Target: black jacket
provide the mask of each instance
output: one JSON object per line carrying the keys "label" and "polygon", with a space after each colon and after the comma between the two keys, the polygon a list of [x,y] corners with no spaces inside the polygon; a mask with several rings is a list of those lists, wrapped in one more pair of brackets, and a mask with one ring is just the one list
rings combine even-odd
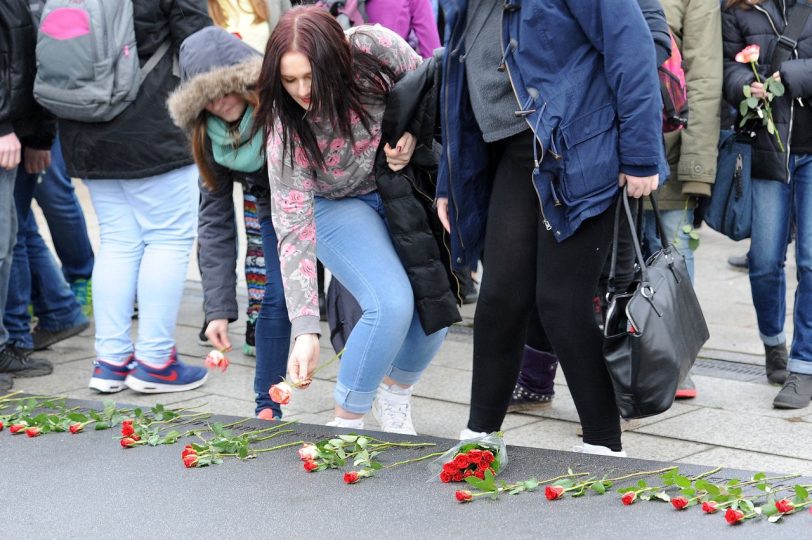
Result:
{"label": "black jacket", "polygon": [[[757,128],[752,160],[752,175],[757,178],[777,180],[785,182],[789,181],[788,166],[789,153],[812,153],[812,64],[812,18],[810,16],[798,41],[797,56],[780,65],[780,74],[787,91],[785,96],[773,100],[773,117],[787,153],[781,155],[774,136],[769,134],[765,128]],[[737,108],[743,97],[742,88],[755,80],[750,64],[743,64],[735,61],[735,55],[748,45],[755,44],[760,46],[759,71],[763,79],[771,75],[770,62],[780,33],[785,30],[787,13],[796,0],[769,0],[749,9],[731,8],[723,12],[724,61],[724,90],[726,102]],[[790,137],[790,123],[793,131]]]}
{"label": "black jacket", "polygon": [[1,0],[0,5],[0,137],[14,132],[24,146],[42,149],[50,148],[55,132],[55,120],[36,103],[33,97],[33,83],[36,70],[35,52],[36,38],[36,26],[32,17],[29,0]]}
{"label": "black jacket", "polygon": [[[185,133],[173,124],[165,103],[169,94],[180,82],[173,72],[174,54],[166,54],[142,84],[135,102],[111,122],[91,123],[59,120],[60,137],[67,167],[71,176],[93,179],[130,179],[158,175],[193,163]],[[208,14],[206,0],[133,0],[134,26],[139,57],[143,65],[165,40],[171,39],[175,53],[187,36],[204,27],[212,24]]]}
{"label": "black jacket", "polygon": [[387,165],[382,148],[378,153],[375,171],[378,190],[384,204],[387,223],[394,245],[409,278],[415,298],[415,304],[424,332],[428,335],[462,320],[457,305],[461,303],[458,282],[451,271],[449,250],[444,230],[433,207],[435,193],[437,164],[439,156],[438,146],[434,138],[437,115],[437,92],[440,87],[438,51],[433,58],[425,60],[416,70],[406,73],[397,83],[389,95],[383,120],[381,145],[388,143],[393,146],[406,130],[417,137],[417,147],[409,166],[395,173]]}

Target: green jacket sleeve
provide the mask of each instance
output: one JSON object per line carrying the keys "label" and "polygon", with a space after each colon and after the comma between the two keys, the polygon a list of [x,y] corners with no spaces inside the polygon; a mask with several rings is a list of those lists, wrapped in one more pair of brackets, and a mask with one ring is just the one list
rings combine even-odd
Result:
{"label": "green jacket sleeve", "polygon": [[679,3],[682,16],[675,20],[669,19],[669,24],[681,48],[688,92],[689,120],[687,127],[676,140],[679,145],[678,161],[676,168],[682,194],[686,196],[710,196],[716,172],[717,148],[720,122],[719,118],[723,83],[723,60],[720,5],[718,0],[665,0],[667,18],[672,10],[668,4]]}

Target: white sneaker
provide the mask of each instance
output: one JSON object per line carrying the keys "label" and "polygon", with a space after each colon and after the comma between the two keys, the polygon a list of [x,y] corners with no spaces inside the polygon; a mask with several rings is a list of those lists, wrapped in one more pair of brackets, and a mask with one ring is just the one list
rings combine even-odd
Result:
{"label": "white sneaker", "polygon": [[584,442],[582,445],[574,446],[572,449],[573,452],[588,454],[621,457],[627,457],[626,451],[613,451],[608,447],[597,445],[592,445]]}
{"label": "white sneaker", "polygon": [[459,440],[463,441],[473,439],[481,438],[488,434],[484,432],[476,432],[471,430],[466,427],[466,428],[461,431],[459,436]]}
{"label": "white sneaker", "polygon": [[363,417],[356,419],[349,419],[337,417],[332,420],[324,425],[331,427],[336,427],[352,429],[364,429],[364,421]]}
{"label": "white sneaker", "polygon": [[402,388],[396,385],[387,385],[381,382],[372,410],[374,416],[379,423],[383,432],[411,435],[417,435],[412,420],[410,403],[412,391],[412,387]]}

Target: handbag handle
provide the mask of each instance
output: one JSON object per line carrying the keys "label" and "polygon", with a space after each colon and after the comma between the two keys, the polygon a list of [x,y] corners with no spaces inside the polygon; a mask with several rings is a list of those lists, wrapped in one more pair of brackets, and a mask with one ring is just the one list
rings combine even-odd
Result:
{"label": "handbag handle", "polygon": [[[620,225],[621,206],[626,214],[636,258],[641,273],[641,283],[645,288],[650,289],[647,267],[643,258],[640,240],[641,223],[643,207],[642,198],[637,200],[637,221],[632,214],[628,196],[628,185],[624,187],[618,198],[614,219],[613,232],[613,241],[609,277],[607,283],[607,297],[616,294],[615,281],[617,266],[619,233]],[[658,236],[663,248],[670,247],[671,243],[667,237],[654,192],[648,196],[652,207]],[[637,226],[632,225],[636,222]]]}

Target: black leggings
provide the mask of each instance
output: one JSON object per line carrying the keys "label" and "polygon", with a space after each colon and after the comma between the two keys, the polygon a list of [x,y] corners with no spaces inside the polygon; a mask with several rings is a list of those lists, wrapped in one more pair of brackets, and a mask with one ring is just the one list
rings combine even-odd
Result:
{"label": "black leggings", "polygon": [[528,321],[534,306],[538,306],[540,320],[552,346],[559,358],[581,421],[584,442],[621,450],[619,417],[609,376],[602,355],[602,336],[595,322],[592,301],[611,242],[614,205],[604,213],[582,223],[574,235],[559,244],[542,225],[538,197],[532,183],[532,133],[528,131],[498,143],[492,150],[498,153],[498,165],[495,173],[489,209],[484,251],[487,261],[474,320],[474,355],[471,406],[468,428],[482,433],[500,430],[518,374]]}

